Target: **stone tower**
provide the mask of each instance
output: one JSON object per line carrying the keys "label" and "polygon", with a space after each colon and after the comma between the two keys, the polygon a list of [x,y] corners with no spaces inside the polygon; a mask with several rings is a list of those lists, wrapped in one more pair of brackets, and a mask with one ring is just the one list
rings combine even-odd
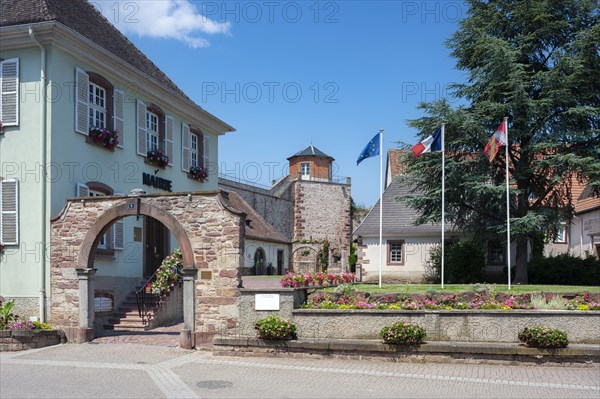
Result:
{"label": "stone tower", "polygon": [[351,219],[351,178],[333,179],[332,170],[334,158],[326,154],[311,144],[303,150],[288,158],[290,174],[289,178],[293,183],[293,192],[294,220],[292,244],[292,259],[294,271],[320,271],[316,258],[317,253],[322,247],[325,240],[330,242],[330,250],[328,256],[329,266],[328,271],[346,271],[347,265],[347,257],[351,243],[352,224]]}

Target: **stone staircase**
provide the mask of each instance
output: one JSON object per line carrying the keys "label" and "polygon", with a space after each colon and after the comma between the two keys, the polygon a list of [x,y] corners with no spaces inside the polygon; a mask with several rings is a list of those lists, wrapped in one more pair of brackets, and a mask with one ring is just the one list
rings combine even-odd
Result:
{"label": "stone staircase", "polygon": [[168,294],[161,299],[159,305],[153,309],[145,317],[145,321],[139,314],[136,294],[147,282],[143,281],[131,292],[127,296],[123,302],[102,325],[104,332],[109,333],[133,333],[147,331],[161,326],[166,325],[183,320],[183,310],[182,287],[175,285]]}
{"label": "stone staircase", "polygon": [[123,302],[102,327],[106,331],[125,332],[146,331],[151,328],[149,323],[144,323],[142,318],[139,315],[136,297],[136,292],[143,287],[144,282],[142,282],[135,290],[129,293]]}

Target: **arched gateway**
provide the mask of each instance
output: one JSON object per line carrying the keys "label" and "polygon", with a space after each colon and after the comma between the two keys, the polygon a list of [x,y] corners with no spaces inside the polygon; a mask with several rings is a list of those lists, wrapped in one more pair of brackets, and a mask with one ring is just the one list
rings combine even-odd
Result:
{"label": "arched gateway", "polygon": [[51,221],[51,302],[49,320],[57,326],[79,326],[76,339],[81,342],[91,340],[94,333],[94,258],[99,241],[104,234],[115,222],[128,216],[149,216],[163,223],[176,238],[183,254],[184,270],[184,329],[192,332],[200,330],[210,333],[235,328],[240,317],[237,302],[240,275],[239,271],[243,264],[243,237],[246,215],[234,209],[229,203],[227,192],[215,192],[159,194],[130,196],[81,197],[69,199],[60,214]]}

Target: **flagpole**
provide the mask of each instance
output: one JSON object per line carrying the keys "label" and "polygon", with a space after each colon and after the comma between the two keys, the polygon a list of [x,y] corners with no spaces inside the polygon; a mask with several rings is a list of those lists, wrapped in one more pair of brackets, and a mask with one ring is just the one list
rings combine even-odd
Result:
{"label": "flagpole", "polygon": [[442,228],[441,239],[441,288],[444,289],[444,266],[445,232],[445,123],[441,123],[441,140],[442,162],[442,215],[441,224]]}
{"label": "flagpole", "polygon": [[507,226],[507,255],[508,277],[508,290],[511,290],[511,269],[510,230],[510,207],[509,184],[509,153],[508,146],[509,148],[508,133],[508,117],[504,117],[505,141],[506,139],[505,148],[505,161],[506,183],[506,204]]}
{"label": "flagpole", "polygon": [[383,193],[383,183],[382,179],[383,175],[383,129],[380,129],[379,135],[380,153],[380,176],[379,180],[380,186],[380,198],[379,202],[380,206],[379,213],[379,288],[383,287],[382,286],[382,272],[383,250],[382,229],[383,211],[382,213],[383,205],[382,197]]}

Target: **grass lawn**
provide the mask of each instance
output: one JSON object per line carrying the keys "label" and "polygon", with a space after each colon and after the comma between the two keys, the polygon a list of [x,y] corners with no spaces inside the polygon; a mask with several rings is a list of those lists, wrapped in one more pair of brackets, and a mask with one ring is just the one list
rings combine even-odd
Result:
{"label": "grass lawn", "polygon": [[[383,284],[381,289],[377,284],[354,284],[354,288],[358,291],[368,292],[372,294],[379,293],[427,293],[427,291],[435,290],[438,292],[454,292],[473,291],[473,284],[445,284],[443,290],[439,284]],[[574,292],[585,292],[596,293],[600,292],[600,287],[596,286],[574,286],[552,285],[512,285],[509,291],[507,284],[493,284],[495,292],[502,292],[518,294],[525,293],[535,293],[542,292],[551,293]]]}

